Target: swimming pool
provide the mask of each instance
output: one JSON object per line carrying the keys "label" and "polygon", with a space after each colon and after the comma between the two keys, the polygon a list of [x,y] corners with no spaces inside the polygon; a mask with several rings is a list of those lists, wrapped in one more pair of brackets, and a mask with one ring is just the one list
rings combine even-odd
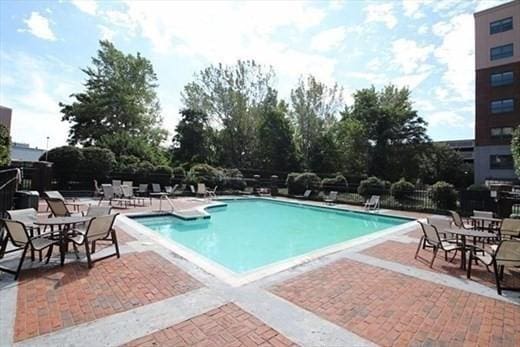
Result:
{"label": "swimming pool", "polygon": [[267,199],[238,199],[224,201],[228,206],[208,209],[212,218],[199,220],[185,220],[169,215],[133,218],[138,222],[166,238],[171,240],[222,266],[236,274],[248,273],[275,263],[282,262],[326,247],[358,238],[409,222],[409,219],[306,205],[275,201]]}

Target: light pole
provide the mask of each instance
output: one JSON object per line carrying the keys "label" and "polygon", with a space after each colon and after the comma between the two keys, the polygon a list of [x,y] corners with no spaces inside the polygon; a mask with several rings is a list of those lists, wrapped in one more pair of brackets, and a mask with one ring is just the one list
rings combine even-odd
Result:
{"label": "light pole", "polygon": [[49,141],[50,137],[48,135],[46,138],[46,150],[45,161],[49,161],[46,159],[48,159],[48,155]]}

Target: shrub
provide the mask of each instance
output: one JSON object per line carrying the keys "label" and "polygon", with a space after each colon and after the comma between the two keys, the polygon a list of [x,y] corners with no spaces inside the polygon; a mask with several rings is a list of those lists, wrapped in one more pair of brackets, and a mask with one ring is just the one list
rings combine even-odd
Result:
{"label": "shrub", "polygon": [[91,179],[95,179],[101,182],[105,181],[112,171],[115,163],[115,157],[113,153],[108,149],[97,147],[91,146],[93,147],[86,147],[82,149],[82,153],[84,158],[81,167],[83,172],[87,178]]}
{"label": "shrub", "polygon": [[306,172],[307,173],[302,173],[296,176],[289,187],[290,194],[300,195],[304,193],[306,190],[310,189],[315,191],[319,190],[321,183],[321,178],[314,173]]}
{"label": "shrub", "polygon": [[172,168],[172,172],[173,178],[172,177],[173,184],[179,184],[184,180],[186,176],[186,172],[183,167],[179,166]]}
{"label": "shrub", "polygon": [[457,194],[455,190],[453,185],[443,181],[439,181],[429,188],[430,197],[439,209],[454,209],[456,206],[457,198]]}
{"label": "shrub", "polygon": [[[84,159],[81,149],[73,146],[62,146],[51,149],[47,154],[47,160],[53,163],[53,170],[54,176],[57,180],[60,188],[68,188],[68,182],[77,177],[77,173],[79,170]],[[40,158],[40,160],[45,160],[45,152]]]}
{"label": "shrub", "polygon": [[288,189],[288,194],[293,194],[291,195],[297,194],[292,191],[294,188],[294,182],[297,176],[301,174],[300,173],[292,172],[287,175],[286,181],[286,185]]}
{"label": "shrub", "polygon": [[166,185],[170,185],[173,172],[172,168],[166,165],[159,165],[154,168],[153,173],[153,179],[155,182],[160,184],[164,186]]}
{"label": "shrub", "polygon": [[366,198],[371,196],[374,195],[382,195],[385,191],[385,182],[378,178],[374,176],[372,176],[360,182],[360,184],[358,188],[358,194],[359,194]]}
{"label": "shrub", "polygon": [[237,190],[242,190],[246,188],[247,184],[240,170],[236,169],[224,169],[222,170],[224,178],[223,176],[222,188],[226,189]]}
{"label": "shrub", "polygon": [[209,165],[205,164],[195,164],[190,170],[186,176],[185,183],[195,185],[199,183],[203,183],[208,186],[213,187],[216,185],[221,185],[222,177],[223,176],[221,171]]}
{"label": "shrub", "polygon": [[326,191],[330,191],[332,190],[340,192],[346,192],[348,187],[348,183],[346,179],[343,175],[339,174],[336,177],[332,178],[324,178],[321,182],[321,186],[322,190]]}
{"label": "shrub", "polygon": [[11,139],[10,141],[9,131],[4,125],[0,124],[0,166],[5,166],[9,164],[10,162],[10,145]]}
{"label": "shrub", "polygon": [[142,176],[143,179],[146,179],[154,172],[155,168],[153,164],[147,161],[141,161],[138,165],[137,163],[136,172],[137,174]]}
{"label": "shrub", "polygon": [[121,155],[121,156],[117,158],[113,171],[117,173],[126,173],[135,174],[137,171],[140,160],[138,157],[131,155]]}
{"label": "shrub", "polygon": [[392,184],[390,189],[392,195],[397,201],[402,202],[408,199],[410,195],[414,192],[415,188],[413,184],[412,183],[407,181],[403,178],[400,179],[400,180]]}
{"label": "shrub", "polygon": [[487,185],[483,184],[471,184],[467,189],[467,190],[472,191],[476,191],[485,192],[490,191],[489,187]]}

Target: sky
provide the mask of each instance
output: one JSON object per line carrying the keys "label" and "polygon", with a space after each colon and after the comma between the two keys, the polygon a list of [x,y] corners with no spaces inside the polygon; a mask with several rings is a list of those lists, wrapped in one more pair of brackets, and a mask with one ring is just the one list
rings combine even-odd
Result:
{"label": "sky", "polygon": [[65,144],[70,124],[61,121],[59,102],[71,103],[70,94],[82,91],[85,76],[81,69],[87,67],[97,52],[101,38],[112,41],[119,50],[133,54],[139,52],[151,61],[158,76],[158,94],[162,108],[163,126],[173,134],[182,106],[180,94],[184,85],[191,81],[196,73],[210,64],[233,64],[239,59],[253,59],[259,63],[272,66],[276,73],[276,85],[282,98],[287,100],[299,77],[311,74],[329,85],[336,82],[343,87],[345,104],[351,105],[353,91],[373,85],[378,88],[390,83],[410,88],[415,109],[429,123],[428,133],[433,140],[474,138],[474,24],[473,13],[508,1],[492,0],[313,1],[237,1],[233,2],[127,1],[64,0],[60,1],[17,1],[1,0],[0,5],[0,104],[13,109],[11,132],[13,140],[46,149],[46,137],[49,137],[49,148]]}

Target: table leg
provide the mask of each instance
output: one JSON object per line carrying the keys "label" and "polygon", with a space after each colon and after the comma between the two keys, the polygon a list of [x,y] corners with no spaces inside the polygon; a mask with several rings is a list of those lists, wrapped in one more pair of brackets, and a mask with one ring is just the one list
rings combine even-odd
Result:
{"label": "table leg", "polygon": [[466,239],[465,235],[461,235],[462,247],[461,264],[461,269],[464,270],[466,269]]}

